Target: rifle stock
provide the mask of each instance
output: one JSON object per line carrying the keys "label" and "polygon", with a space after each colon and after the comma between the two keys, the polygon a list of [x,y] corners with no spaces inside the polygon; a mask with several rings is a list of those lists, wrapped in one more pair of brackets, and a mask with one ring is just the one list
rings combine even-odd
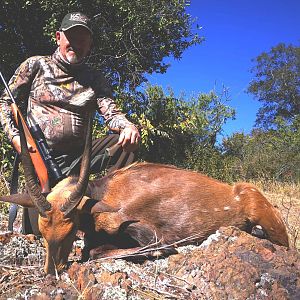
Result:
{"label": "rifle stock", "polygon": [[11,109],[13,113],[15,121],[19,127],[18,121],[20,117],[20,119],[24,129],[24,131],[26,138],[27,143],[29,143],[32,147],[34,152],[30,152],[30,156],[33,164],[43,192],[49,192],[50,188],[49,179],[47,168],[43,159],[41,155],[38,150],[36,143],[32,136],[30,132],[27,124],[19,109],[15,103],[11,103]]}
{"label": "rifle stock", "polygon": [[38,149],[35,141],[31,134],[28,126],[21,112],[17,106],[14,98],[0,70],[0,77],[11,100],[12,101],[11,108],[17,126],[19,126],[19,117],[23,126],[26,139],[27,143],[31,145],[34,151],[29,153],[32,161],[38,178],[41,186],[42,192],[49,192],[50,188],[49,178],[47,168],[45,163]]}

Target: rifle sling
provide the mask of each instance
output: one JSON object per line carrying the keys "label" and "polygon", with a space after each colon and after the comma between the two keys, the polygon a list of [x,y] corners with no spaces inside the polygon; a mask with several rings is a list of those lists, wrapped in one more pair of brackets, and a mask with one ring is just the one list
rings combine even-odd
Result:
{"label": "rifle sling", "polygon": [[[19,171],[20,155],[16,152],[13,164],[13,169],[10,182],[10,195],[19,193],[18,192],[18,185]],[[10,204],[9,212],[8,225],[8,229],[9,231],[13,231],[13,224],[16,218],[18,209],[18,205],[14,203]]]}

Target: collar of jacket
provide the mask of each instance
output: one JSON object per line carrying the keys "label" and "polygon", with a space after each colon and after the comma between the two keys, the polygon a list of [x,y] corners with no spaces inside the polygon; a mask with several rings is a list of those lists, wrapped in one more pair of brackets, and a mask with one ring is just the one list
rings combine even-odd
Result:
{"label": "collar of jacket", "polygon": [[60,69],[67,73],[75,73],[82,69],[85,65],[85,61],[82,62],[77,64],[72,64],[65,60],[62,56],[59,50],[59,48],[58,47],[52,56],[53,59]]}

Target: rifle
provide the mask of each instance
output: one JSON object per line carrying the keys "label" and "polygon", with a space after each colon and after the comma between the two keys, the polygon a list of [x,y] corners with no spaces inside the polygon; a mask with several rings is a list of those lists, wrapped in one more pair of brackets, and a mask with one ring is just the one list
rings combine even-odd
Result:
{"label": "rifle", "polygon": [[42,189],[42,193],[46,193],[50,191],[49,177],[48,173],[50,173],[52,181],[55,183],[59,181],[64,177],[60,169],[53,158],[52,159],[51,151],[39,126],[39,125],[34,122],[33,118],[30,120],[33,126],[29,127],[20,110],[17,106],[14,98],[0,70],[0,76],[5,87],[12,102],[11,107],[14,117],[17,126],[19,126],[19,119],[22,124],[24,129],[26,140],[33,148],[33,152],[30,152],[30,156]]}
{"label": "rifle", "polygon": [[46,165],[49,174],[51,179],[51,184],[55,184],[64,178],[64,176],[61,171],[59,167],[55,161],[52,156],[52,152],[49,147],[46,141],[46,139],[40,127],[35,121],[31,114],[32,113],[28,113],[28,118],[31,124],[30,129],[30,131],[34,139],[35,140],[40,153]]}

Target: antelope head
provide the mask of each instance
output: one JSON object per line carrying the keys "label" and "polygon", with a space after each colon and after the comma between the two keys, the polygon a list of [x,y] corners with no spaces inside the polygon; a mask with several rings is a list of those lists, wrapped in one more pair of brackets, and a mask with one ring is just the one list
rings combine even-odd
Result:
{"label": "antelope head", "polygon": [[71,252],[73,241],[75,240],[78,224],[78,214],[76,209],[83,197],[88,184],[90,163],[92,131],[91,129],[92,117],[89,115],[88,133],[87,131],[84,151],[81,166],[80,173],[78,178],[70,177],[64,179],[56,185],[48,195],[43,194],[40,186],[36,181],[35,171],[29,154],[23,128],[20,124],[20,134],[22,150],[21,155],[24,169],[26,185],[30,199],[22,197],[15,196],[8,200],[9,196],[2,197],[2,201],[13,202],[27,207],[34,206],[38,209],[39,215],[38,225],[41,233],[44,239],[46,250],[46,259],[44,269],[46,273],[53,274],[63,269],[67,262],[69,253]]}

